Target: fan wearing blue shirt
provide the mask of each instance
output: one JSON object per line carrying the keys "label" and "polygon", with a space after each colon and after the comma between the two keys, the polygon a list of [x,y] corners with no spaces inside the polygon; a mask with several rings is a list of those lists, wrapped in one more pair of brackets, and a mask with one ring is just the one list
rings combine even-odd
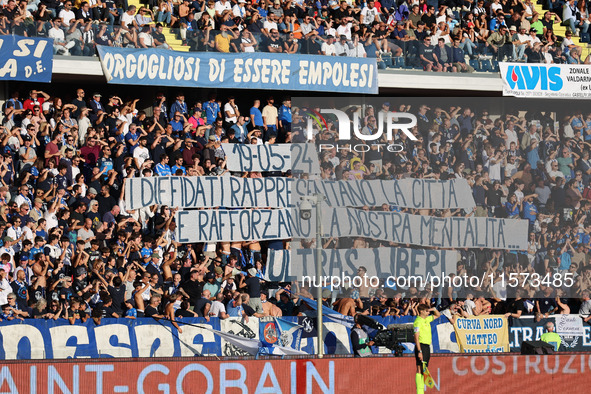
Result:
{"label": "fan wearing blue shirt", "polygon": [[278,117],[279,119],[279,124],[284,134],[291,131],[292,114],[291,111],[291,100],[287,99],[288,100],[284,100],[282,105],[279,109]]}
{"label": "fan wearing blue shirt", "polygon": [[260,110],[260,100],[255,100],[250,110],[250,114],[251,124],[252,124],[254,128],[260,128],[264,127],[264,123],[262,115],[262,113]]}
{"label": "fan wearing blue shirt", "polygon": [[505,203],[505,207],[506,213],[508,218],[518,218],[520,214],[521,203],[517,202],[517,197],[513,193],[509,198],[507,202]]}
{"label": "fan wearing blue shirt", "polygon": [[168,155],[164,154],[163,153],[160,157],[160,163],[158,163],[155,167],[155,171],[158,176],[165,176],[172,175],[171,169],[169,165],[168,166],[169,159]]}
{"label": "fan wearing blue shirt", "polygon": [[172,127],[173,132],[173,136],[178,137],[184,128],[184,124],[186,120],[187,119],[183,116],[181,112],[178,111],[174,113],[174,116],[169,123]]}
{"label": "fan wearing blue shirt", "polygon": [[531,195],[526,198],[524,198],[525,202],[523,204],[523,218],[528,220],[529,222],[530,228],[530,232],[532,228],[533,230],[533,226],[537,218],[538,212],[538,210],[536,206],[533,201],[534,201],[534,197],[535,196]]}
{"label": "fan wearing blue shirt", "polygon": [[176,101],[171,105],[170,110],[170,118],[173,119],[176,112],[178,112],[184,115],[188,115],[188,111],[186,102],[184,100],[184,95],[183,93],[179,93],[176,98]]}
{"label": "fan wearing blue shirt", "polygon": [[183,159],[180,155],[176,160],[176,164],[171,168],[171,171],[173,175],[176,175],[177,170],[181,170],[182,171],[182,175],[186,175],[186,170],[184,166],[182,165],[183,163]]}
{"label": "fan wearing blue shirt", "polygon": [[219,104],[216,102],[216,98],[215,96],[211,96],[209,101],[207,101],[204,105],[205,112],[206,116],[206,123],[211,125],[212,124],[217,120],[217,118],[221,117],[221,113]]}
{"label": "fan wearing blue shirt", "polygon": [[138,144],[139,143],[140,133],[137,132],[138,128],[135,124],[130,124],[129,127],[129,131],[126,135],[125,138],[130,155],[133,155],[133,152]]}

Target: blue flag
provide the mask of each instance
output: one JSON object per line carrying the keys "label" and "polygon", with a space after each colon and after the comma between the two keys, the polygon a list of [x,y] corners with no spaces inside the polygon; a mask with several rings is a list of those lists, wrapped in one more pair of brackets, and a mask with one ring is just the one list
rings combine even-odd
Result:
{"label": "blue flag", "polygon": [[279,338],[279,344],[284,347],[292,348],[296,350],[300,350],[300,344],[302,335],[303,327],[297,324],[290,321],[279,318],[275,318],[275,321],[278,328]]}
{"label": "blue flag", "polygon": [[267,347],[272,347],[279,344],[279,334],[277,325],[275,320],[261,318],[259,321],[259,338],[262,346]]}
{"label": "blue flag", "polygon": [[[259,337],[262,347],[269,348],[278,348],[278,347],[294,349],[299,351],[302,335],[303,327],[290,321],[279,318],[274,318],[270,319],[259,319]],[[274,349],[268,349],[263,353],[275,354]]]}

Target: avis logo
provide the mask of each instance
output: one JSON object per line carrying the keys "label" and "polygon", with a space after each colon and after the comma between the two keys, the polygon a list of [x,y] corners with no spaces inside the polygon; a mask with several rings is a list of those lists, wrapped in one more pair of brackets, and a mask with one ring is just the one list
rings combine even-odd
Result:
{"label": "avis logo", "polygon": [[507,70],[506,79],[511,89],[526,90],[534,90],[538,89],[544,91],[560,91],[563,86],[563,81],[560,75],[560,67],[550,67],[527,65],[522,65],[516,66],[510,65]]}

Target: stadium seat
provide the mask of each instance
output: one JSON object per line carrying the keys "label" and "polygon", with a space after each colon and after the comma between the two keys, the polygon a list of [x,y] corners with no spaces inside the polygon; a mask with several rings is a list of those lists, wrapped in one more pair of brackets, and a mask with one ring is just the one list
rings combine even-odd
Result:
{"label": "stadium seat", "polygon": [[482,59],[480,63],[481,71],[489,72],[493,71],[493,68],[490,60],[488,59]]}
{"label": "stadium seat", "polygon": [[469,61],[469,65],[474,68],[475,71],[481,71],[481,69],[479,61],[476,59],[470,59]]}
{"label": "stadium seat", "polygon": [[400,57],[394,57],[393,59],[393,63],[392,67],[395,68],[401,68],[399,69],[405,68],[405,60],[403,56],[398,56]]}
{"label": "stadium seat", "polygon": [[492,60],[492,71],[495,72],[499,72],[500,70],[499,66],[498,61],[494,60]]}

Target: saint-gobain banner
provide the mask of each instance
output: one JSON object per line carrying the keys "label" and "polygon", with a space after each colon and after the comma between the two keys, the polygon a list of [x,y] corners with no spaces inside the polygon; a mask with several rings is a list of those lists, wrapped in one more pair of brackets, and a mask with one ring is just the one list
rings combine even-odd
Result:
{"label": "saint-gobain banner", "polygon": [[[367,358],[340,357],[319,359],[237,359],[227,360],[161,359],[115,360],[111,359],[64,361],[10,362],[5,363],[0,370],[4,391],[12,393],[80,393],[84,392],[109,393],[311,393],[318,394],[351,393],[416,393],[415,375],[416,367],[409,357]],[[433,388],[426,393],[467,393],[490,392],[495,394],[584,392],[589,383],[591,358],[588,354],[527,356],[494,354],[496,355],[460,355],[431,358],[429,368],[433,381]]]}
{"label": "saint-gobain banner", "polygon": [[503,83],[503,94],[507,96],[547,98],[587,98],[591,97],[591,66],[580,64],[573,65],[545,64],[500,63],[500,72]]}
{"label": "saint-gobain banner", "polygon": [[53,40],[45,38],[29,38],[17,36],[6,35],[0,37],[0,80],[14,80],[36,82],[51,82],[53,63]]}
{"label": "saint-gobain banner", "polygon": [[[392,275],[398,276],[419,275],[423,277],[429,275],[442,275],[442,273],[455,273],[459,254],[455,251],[397,248],[377,248],[373,249],[332,249],[322,250],[323,276],[339,277],[343,275],[351,277],[355,276],[359,267],[364,265],[368,276],[376,276],[382,278]],[[269,250],[264,279],[273,282],[285,282],[301,280],[303,276],[315,275],[315,249],[296,249],[294,250]]]}
{"label": "saint-gobain banner", "polygon": [[159,49],[138,49],[97,46],[104,73],[109,83],[143,85],[254,89],[318,91],[363,94],[378,94],[377,63],[375,58],[356,58],[308,55],[261,53],[239,53],[195,52],[185,53]]}

